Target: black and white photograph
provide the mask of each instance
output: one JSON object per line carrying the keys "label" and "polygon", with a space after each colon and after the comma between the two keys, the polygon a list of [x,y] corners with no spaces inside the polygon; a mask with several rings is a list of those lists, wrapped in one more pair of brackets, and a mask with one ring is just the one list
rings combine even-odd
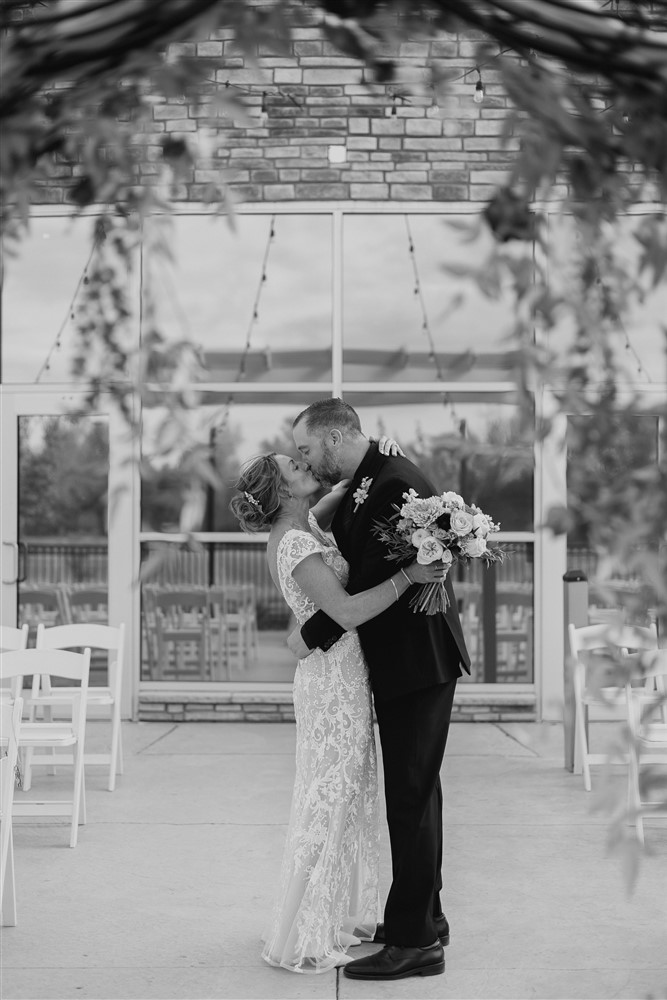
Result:
{"label": "black and white photograph", "polygon": [[0,998],[7,1000],[667,1000],[667,0],[0,0]]}

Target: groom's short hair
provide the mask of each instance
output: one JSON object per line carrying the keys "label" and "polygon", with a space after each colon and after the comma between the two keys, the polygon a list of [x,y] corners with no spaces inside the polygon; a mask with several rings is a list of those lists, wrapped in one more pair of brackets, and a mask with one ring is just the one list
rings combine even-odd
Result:
{"label": "groom's short hair", "polygon": [[344,432],[351,433],[355,436],[362,433],[361,425],[358,414],[350,405],[339,398],[323,398],[312,403],[297,416],[293,424],[293,428],[303,421],[309,434],[323,433],[333,428],[337,428]]}

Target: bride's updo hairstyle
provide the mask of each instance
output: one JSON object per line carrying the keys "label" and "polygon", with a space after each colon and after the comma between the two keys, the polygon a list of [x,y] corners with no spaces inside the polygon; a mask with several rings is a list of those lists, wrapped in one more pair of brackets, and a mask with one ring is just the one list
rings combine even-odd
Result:
{"label": "bride's updo hairstyle", "polygon": [[275,454],[271,453],[251,460],[243,467],[235,487],[239,492],[231,501],[230,508],[238,520],[243,531],[251,534],[268,530],[280,509],[281,503],[280,491],[284,486],[280,468],[275,458]]}

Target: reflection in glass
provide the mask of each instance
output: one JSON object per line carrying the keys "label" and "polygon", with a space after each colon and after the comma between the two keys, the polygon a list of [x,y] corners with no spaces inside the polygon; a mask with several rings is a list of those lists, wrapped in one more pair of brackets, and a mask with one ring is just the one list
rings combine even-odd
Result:
{"label": "reflection in glass", "polygon": [[[172,339],[189,338],[204,351],[205,381],[318,381],[331,377],[332,258],[331,219],[326,215],[235,215],[233,227],[228,218],[217,216],[180,216],[151,223],[144,245],[144,272],[153,276],[160,326]],[[158,251],[161,240],[168,240],[174,257],[170,265]]]}
{"label": "reflection in glass", "polygon": [[[202,529],[231,534],[224,539],[187,545],[176,542],[144,542],[141,556],[145,569],[150,559],[150,571],[145,573],[142,588],[142,680],[172,680],[292,682],[296,663],[285,642],[295,622],[269,575],[266,557],[266,539],[244,536],[228,507],[241,464],[258,454],[271,451],[296,455],[291,430],[294,418],[316,395],[304,393],[283,396],[280,402],[258,403],[255,396],[238,395],[231,407],[210,402],[214,395],[206,392],[199,411],[201,442],[207,446],[220,478],[219,489],[210,491]],[[187,486],[174,463],[148,469],[142,481],[142,523],[144,531],[177,532],[183,489]],[[149,450],[152,431],[162,415],[157,410],[145,412],[146,446]],[[170,604],[166,594],[178,591],[180,604]]]}
{"label": "reflection in glass", "polygon": [[[239,395],[223,428],[210,439],[224,485],[213,498],[211,530],[235,532],[226,537],[189,544],[154,540],[143,544],[143,559],[154,567],[142,586],[142,676],[146,679],[244,680],[261,682],[292,679],[294,663],[284,641],[295,623],[269,576],[263,538],[242,536],[228,509],[235,477],[242,462],[263,451],[294,453],[291,429],[294,418],[310,400],[303,395],[276,404],[256,402],[251,395]],[[366,434],[377,437],[386,432],[396,437],[411,458],[432,477],[438,489],[455,489],[490,513],[506,531],[532,531],[533,441],[520,430],[516,407],[499,396],[492,402],[423,402],[407,393],[410,404],[390,405],[384,399],[364,394],[359,401],[353,393],[347,398],[357,408]],[[455,587],[473,660],[472,680],[490,683],[533,682],[533,543],[509,543],[513,553],[494,573],[476,565],[457,572]],[[177,528],[179,494],[175,493],[170,511],[165,479],[162,484],[144,484],[142,509],[144,526]],[[222,410],[209,406],[202,410],[209,427],[215,427]],[[166,608],[169,592],[179,592],[179,606]]]}
{"label": "reflection in glass", "polygon": [[[611,292],[606,307],[609,312],[615,299],[620,305],[622,315],[617,321],[605,320],[605,348],[611,350],[615,369],[631,383],[642,384],[665,381],[664,317],[667,313],[667,286],[664,281],[652,286],[652,273],[647,269],[638,276],[638,262],[644,250],[636,235],[642,228],[642,216],[634,215],[616,220],[610,259],[606,262],[607,272],[605,280]],[[583,251],[582,237],[570,216],[549,217],[549,282],[554,295],[572,300],[572,289],[579,289],[581,282],[579,276]],[[569,315],[549,331],[548,344],[561,357],[574,348],[574,327]],[[591,353],[589,362],[592,377],[595,373],[594,362],[601,376],[608,377],[602,365],[600,348],[593,329],[591,337],[591,351],[598,350],[597,358]],[[633,275],[639,278],[640,294],[634,284]]]}
{"label": "reflection in glass", "polygon": [[65,381],[69,378],[73,338],[72,305],[86,266],[91,257],[94,219],[53,217],[32,219],[28,235],[22,240],[17,257],[5,256],[5,274],[2,292],[2,382],[34,382],[39,375],[40,382]]}
{"label": "reflection in glass", "polygon": [[387,434],[397,439],[408,456],[428,475],[438,490],[454,490],[462,494],[467,502],[475,503],[500,523],[502,531],[533,531],[533,437],[520,420],[517,407],[513,403],[493,402],[491,394],[486,402],[463,402],[449,395],[444,402],[420,402],[425,397],[415,395],[412,402],[401,405],[389,405],[378,396],[374,404],[368,404],[369,396],[358,398],[353,392],[346,397],[359,414],[365,433],[376,437]]}
{"label": "reflection in glass", "polygon": [[[173,543],[145,542],[142,546],[142,563],[152,560],[153,568],[142,584],[142,680],[176,680],[268,682],[292,682],[296,663],[286,644],[286,638],[296,623],[269,575],[265,540],[238,536],[221,541],[201,543],[190,547]],[[159,552],[161,559],[156,569],[154,561]]]}
{"label": "reflection in glass", "polygon": [[[229,508],[234,485],[242,464],[258,454],[270,451],[296,455],[291,429],[294,419],[309,402],[323,394],[303,393],[297,396],[283,394],[279,402],[257,403],[255,395],[237,395],[230,406],[225,404],[226,395],[222,395],[219,402],[211,402],[216,394],[204,393],[196,414],[197,424],[192,437],[207,451],[220,479],[219,488],[211,493],[201,530],[209,531],[241,531]],[[154,532],[177,532],[184,492],[190,483],[179,462],[180,452],[164,455],[160,460],[150,459],[155,452],[155,440],[167,412],[161,408],[144,409],[143,421],[142,530]]]}
{"label": "reflection in glass", "polygon": [[[533,531],[533,500],[534,458],[532,432],[525,431],[516,406],[490,394],[486,402],[463,402],[454,395],[438,403],[423,403],[418,395],[410,404],[389,406],[378,397],[374,405],[369,405],[367,396],[358,401],[352,393],[347,399],[358,410],[365,433],[377,437],[384,433],[397,438],[409,458],[433,481],[436,490],[453,490],[463,495],[467,502],[477,504],[495,520],[504,532]],[[502,544],[510,553],[503,564],[488,570],[479,563],[456,568],[453,582],[472,660],[471,681],[490,683],[531,683],[533,679],[533,542],[511,542]]]}
{"label": "reflection in glass", "polygon": [[503,342],[503,336],[511,327],[512,313],[509,299],[492,300],[484,297],[472,279],[446,271],[447,267],[477,266],[490,251],[492,238],[483,230],[472,241],[458,224],[472,225],[470,217],[379,214],[344,217],[344,379],[351,381],[401,381],[506,380],[511,377],[515,358]]}
{"label": "reflection in glass", "polygon": [[[31,632],[30,645],[34,644],[37,625],[41,623],[48,627],[73,622],[108,622],[108,499],[109,439],[107,419],[98,417],[76,418],[57,416],[18,418],[19,461],[18,495],[20,567],[18,590],[18,625],[28,622]],[[92,656],[91,684],[106,684],[106,656]]]}
{"label": "reflection in glass", "polygon": [[[634,413],[620,412],[616,415],[608,413],[604,437],[600,437],[599,422],[588,416],[569,416],[568,423],[567,505],[570,520],[567,537],[568,569],[582,569],[589,582],[589,615],[592,622],[605,618],[605,612],[621,610],[629,620],[642,624],[655,619],[656,594],[633,573],[621,573],[616,569],[611,577],[602,578],[599,571],[603,568],[589,528],[589,517],[599,518],[600,498],[608,499],[633,472],[651,468],[658,460],[659,424],[657,416]],[[579,457],[577,461],[572,461],[573,454]]]}

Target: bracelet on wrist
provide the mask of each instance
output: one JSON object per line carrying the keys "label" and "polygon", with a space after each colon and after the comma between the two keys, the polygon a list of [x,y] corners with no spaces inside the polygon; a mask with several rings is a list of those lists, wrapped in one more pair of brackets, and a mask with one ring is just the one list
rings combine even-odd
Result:
{"label": "bracelet on wrist", "polygon": [[409,585],[412,586],[414,582],[410,577],[406,570],[403,568],[401,568],[400,571],[408,582]]}
{"label": "bracelet on wrist", "polygon": [[395,582],[392,576],[389,579],[394,589],[396,597],[396,601],[398,601],[400,596]]}

